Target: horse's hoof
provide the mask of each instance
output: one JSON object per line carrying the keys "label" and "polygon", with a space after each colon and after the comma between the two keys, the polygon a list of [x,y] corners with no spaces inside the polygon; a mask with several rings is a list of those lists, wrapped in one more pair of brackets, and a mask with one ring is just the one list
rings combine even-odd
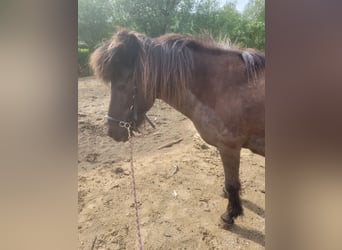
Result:
{"label": "horse's hoof", "polygon": [[224,192],[223,192],[219,195],[223,198],[228,199],[228,197],[226,193]]}
{"label": "horse's hoof", "polygon": [[221,215],[221,218],[223,222],[229,225],[233,225],[234,223],[234,219],[227,213],[229,212],[225,212],[225,213]]}
{"label": "horse's hoof", "polygon": [[222,197],[228,199],[228,194],[225,188],[223,186],[223,191],[221,195]]}

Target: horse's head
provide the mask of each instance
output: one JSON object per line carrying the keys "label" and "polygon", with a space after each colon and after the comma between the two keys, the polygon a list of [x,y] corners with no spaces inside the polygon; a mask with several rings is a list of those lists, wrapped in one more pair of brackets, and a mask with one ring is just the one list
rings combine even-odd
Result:
{"label": "horse's head", "polygon": [[108,113],[106,117],[108,122],[108,135],[117,141],[126,141],[128,138],[128,132],[136,129],[143,122],[145,113],[153,104],[147,104],[144,97],[141,81],[143,49],[141,42],[136,34],[128,31],[120,31],[115,34],[111,40],[105,42],[95,50],[90,59],[90,64],[96,76],[107,82],[111,82],[111,95]]}

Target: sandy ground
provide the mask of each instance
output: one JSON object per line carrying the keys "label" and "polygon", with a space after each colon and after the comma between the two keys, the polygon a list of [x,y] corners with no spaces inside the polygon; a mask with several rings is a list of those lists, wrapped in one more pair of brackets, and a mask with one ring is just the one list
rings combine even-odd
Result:
{"label": "sandy ground", "polygon": [[[226,227],[220,220],[220,215],[226,210],[227,200],[222,197],[223,169],[217,150],[203,142],[197,133],[190,120],[161,101],[157,101],[148,114],[158,128],[152,129],[147,123],[142,128],[142,134],[134,138],[134,161],[143,249],[265,249],[265,159],[244,149],[241,154],[240,178],[242,185],[242,195],[244,211],[244,216],[237,219],[234,226]],[[109,88],[91,77],[79,79],[79,98],[78,125],[79,160],[78,169],[79,215],[78,219],[79,249],[136,249],[135,218],[131,185],[130,156],[128,143],[118,143],[107,137],[103,117],[107,111],[109,99]],[[165,144],[181,140],[170,147],[163,147]]]}

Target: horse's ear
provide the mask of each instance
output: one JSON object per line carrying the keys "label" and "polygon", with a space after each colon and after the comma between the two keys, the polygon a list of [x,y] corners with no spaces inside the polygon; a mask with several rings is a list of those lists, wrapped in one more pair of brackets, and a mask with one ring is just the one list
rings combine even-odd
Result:
{"label": "horse's ear", "polygon": [[112,76],[123,68],[133,68],[137,59],[139,55],[140,49],[140,44],[137,36],[131,32],[125,31],[120,31],[116,34],[115,34],[111,40],[103,42],[92,54],[90,57],[89,63],[95,75],[100,78],[104,81],[107,82],[111,81]]}

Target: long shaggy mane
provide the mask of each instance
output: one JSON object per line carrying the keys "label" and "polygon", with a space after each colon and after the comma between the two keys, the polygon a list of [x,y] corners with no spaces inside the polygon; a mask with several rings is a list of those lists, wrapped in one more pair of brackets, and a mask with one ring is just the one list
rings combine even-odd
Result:
{"label": "long shaggy mane", "polygon": [[183,92],[187,87],[192,78],[193,69],[194,65],[193,56],[194,51],[200,51],[209,50],[215,53],[225,53],[228,51],[239,54],[246,67],[246,71],[248,75],[255,75],[265,69],[265,58],[262,53],[252,50],[222,49],[222,46],[211,41],[202,41],[186,35],[170,34],[153,39],[141,34],[124,30],[120,30],[109,40],[102,43],[92,54],[89,62],[95,76],[101,79],[105,82],[109,82],[115,80],[116,75],[124,68],[131,70],[133,79],[137,83],[141,84],[145,97],[149,100],[153,100],[157,97],[162,96],[167,99],[179,100]]}

